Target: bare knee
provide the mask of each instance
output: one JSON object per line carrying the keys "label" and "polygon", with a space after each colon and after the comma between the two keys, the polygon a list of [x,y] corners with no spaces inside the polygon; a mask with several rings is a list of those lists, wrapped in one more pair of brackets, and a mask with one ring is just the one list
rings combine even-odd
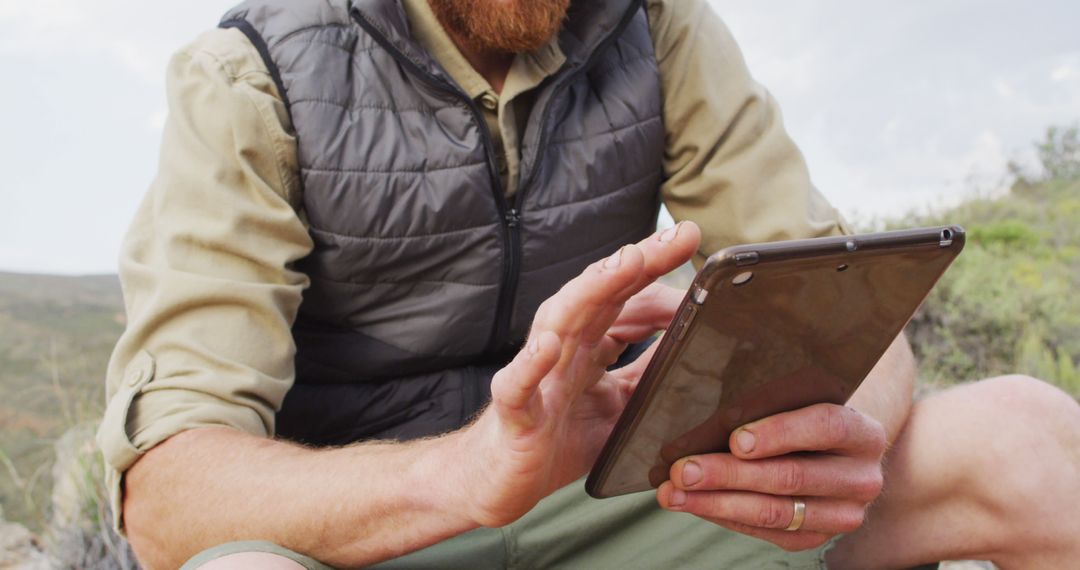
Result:
{"label": "bare knee", "polygon": [[217,558],[198,567],[199,570],[236,570],[257,568],[267,570],[304,570],[304,566],[293,560],[277,554],[262,552],[245,552],[227,555]]}
{"label": "bare knee", "polygon": [[[1080,459],[1080,403],[1064,392],[1050,384],[1025,375],[1007,375],[988,379],[966,386],[966,398],[972,399],[972,404],[979,412],[990,415],[1000,427],[998,436],[1006,438],[1009,446],[990,446],[990,458],[1001,460],[1010,459],[1001,456],[1001,452],[1021,453],[1024,449],[1054,451],[1062,454],[1058,459],[1069,460],[1075,465]],[[1055,457],[1043,457],[1054,461]]]}
{"label": "bare knee", "polygon": [[[947,406],[953,429],[965,430],[958,439],[967,445],[959,451],[959,457],[975,461],[970,467],[987,469],[979,474],[997,474],[1001,468],[1012,466],[1030,473],[1038,472],[1049,463],[1068,462],[1076,465],[1080,451],[1080,404],[1063,392],[1049,384],[1025,375],[1009,375],[987,379],[948,390],[937,396]],[[1020,460],[1024,458],[1036,461],[1024,464]]]}
{"label": "bare knee", "polygon": [[[966,384],[932,394],[917,403],[895,446],[887,454],[885,492],[872,508],[867,526],[843,541],[830,553],[830,561],[857,567],[908,566],[933,560],[970,558],[996,561],[1001,568],[1062,567],[1058,560],[1077,560],[1072,551],[1080,533],[1080,519],[1070,512],[1080,491],[1080,407],[1077,402],[1056,388],[1029,377],[1012,375]],[[906,549],[893,553],[894,544],[907,544]]]}
{"label": "bare knee", "polygon": [[962,386],[978,392],[983,392],[989,397],[995,400],[1004,399],[1022,407],[1023,411],[1034,411],[1040,413],[1044,412],[1048,409],[1055,409],[1059,412],[1066,413],[1077,413],[1080,407],[1076,400],[1058,388],[1046,382],[1027,375],[1017,374],[1011,374],[986,379]]}
{"label": "bare knee", "polygon": [[1053,540],[1039,522],[1070,498],[1080,495],[1080,404],[1067,394],[1047,383],[1021,374],[988,379],[948,390],[933,397],[948,413],[948,426],[955,444],[952,455],[962,475],[960,490],[998,519],[1014,540],[1025,540],[1019,536],[1038,529],[1041,536],[1026,537],[1026,540]]}

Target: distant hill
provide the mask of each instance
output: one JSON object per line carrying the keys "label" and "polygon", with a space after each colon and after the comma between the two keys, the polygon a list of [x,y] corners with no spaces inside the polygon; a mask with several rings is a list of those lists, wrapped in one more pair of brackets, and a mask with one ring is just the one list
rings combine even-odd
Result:
{"label": "distant hill", "polygon": [[75,277],[0,273],[0,449],[5,469],[0,472],[0,500],[6,518],[38,526],[42,514],[38,505],[44,505],[51,483],[48,468],[53,456],[53,441],[72,426],[100,415],[104,402],[104,375],[109,354],[124,325],[123,305],[118,278],[114,275],[79,276]]}

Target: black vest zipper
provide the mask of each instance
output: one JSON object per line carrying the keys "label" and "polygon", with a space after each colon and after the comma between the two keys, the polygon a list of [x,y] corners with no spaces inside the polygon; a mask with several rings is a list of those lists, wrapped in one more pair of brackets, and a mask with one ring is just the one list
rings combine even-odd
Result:
{"label": "black vest zipper", "polygon": [[[520,276],[516,261],[522,256],[519,231],[520,217],[526,194],[533,184],[540,165],[540,160],[548,143],[551,129],[547,128],[552,119],[553,107],[551,103],[573,80],[590,69],[600,54],[604,52],[626,28],[643,3],[634,2],[616,26],[600,41],[584,63],[577,69],[560,77],[552,87],[551,96],[542,112],[540,124],[536,127],[541,129],[539,141],[536,147],[536,156],[529,170],[522,179],[513,202],[513,207],[506,213],[507,227],[512,241],[514,269],[500,292],[500,304],[493,336],[489,344],[489,351],[507,350],[515,347],[510,345],[516,340],[504,338],[509,332],[512,316],[513,303]],[[501,347],[498,341],[504,339]]]}
{"label": "black vest zipper", "polygon": [[378,26],[368,20],[355,8],[351,10],[352,18],[398,61],[437,88],[462,100],[472,112],[480,130],[485,148],[495,202],[502,221],[503,253],[503,268],[494,322],[485,353],[491,354],[505,352],[521,339],[508,339],[513,313],[513,306],[520,275],[520,262],[522,255],[521,232],[521,215],[525,194],[533,183],[550,134],[546,126],[551,122],[552,108],[550,103],[573,79],[586,72],[596,60],[625,29],[639,9],[643,8],[643,2],[633,2],[616,26],[598,43],[585,62],[576,70],[559,78],[542,113],[539,142],[536,147],[536,156],[513,201],[512,207],[508,202],[500,175],[492,136],[478,104],[455,86],[431,73],[392,44]]}
{"label": "black vest zipper", "polygon": [[397,60],[416,75],[441,91],[451,94],[465,103],[472,113],[480,131],[487,157],[487,162],[493,195],[500,219],[503,242],[503,259],[496,313],[485,353],[496,353],[508,348],[513,341],[507,338],[520,269],[521,248],[520,223],[520,201],[516,200],[513,209],[509,205],[498,169],[497,160],[493,139],[482,111],[476,102],[454,85],[431,73],[391,43],[378,26],[370,21],[354,8],[351,12],[352,19]]}

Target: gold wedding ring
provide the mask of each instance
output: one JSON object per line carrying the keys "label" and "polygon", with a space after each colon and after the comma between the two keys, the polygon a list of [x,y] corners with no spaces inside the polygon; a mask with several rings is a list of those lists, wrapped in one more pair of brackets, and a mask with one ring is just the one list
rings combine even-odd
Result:
{"label": "gold wedding ring", "polygon": [[797,531],[802,525],[805,519],[805,513],[806,507],[805,502],[797,498],[792,497],[794,509],[794,513],[791,522],[784,530],[791,532]]}

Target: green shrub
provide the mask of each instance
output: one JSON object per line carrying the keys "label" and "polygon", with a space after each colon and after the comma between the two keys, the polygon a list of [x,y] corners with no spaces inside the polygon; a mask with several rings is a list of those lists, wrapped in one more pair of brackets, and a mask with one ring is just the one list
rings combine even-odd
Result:
{"label": "green shrub", "polygon": [[907,329],[926,381],[944,384],[1014,372],[1037,376],[1080,397],[1080,374],[1076,371],[1080,356],[1080,238],[1080,146],[1077,129],[1049,129],[1047,140],[1037,145],[1045,173],[1040,177],[1019,176],[1008,195],[996,198],[975,198],[946,211],[906,217],[889,223],[891,227],[959,223],[968,229],[968,243],[963,253],[929,297]]}

